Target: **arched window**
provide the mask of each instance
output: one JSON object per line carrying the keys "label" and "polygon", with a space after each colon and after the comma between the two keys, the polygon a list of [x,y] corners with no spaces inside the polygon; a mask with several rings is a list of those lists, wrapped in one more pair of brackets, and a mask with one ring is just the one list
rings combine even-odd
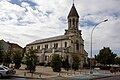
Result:
{"label": "arched window", "polygon": [[40,49],[40,46],[37,46],[37,49]]}
{"label": "arched window", "polygon": [[79,43],[76,44],[76,49],[79,50]]}
{"label": "arched window", "polygon": [[73,27],[75,24],[75,19],[73,17]]}
{"label": "arched window", "polygon": [[46,44],[45,47],[45,49],[48,49],[48,44]]}
{"label": "arched window", "polygon": [[69,25],[71,28],[71,19],[69,19],[69,23],[70,21]]}
{"label": "arched window", "polygon": [[45,56],[45,62],[47,60],[47,56]]}
{"label": "arched window", "polygon": [[76,21],[76,27],[78,27],[78,18]]}
{"label": "arched window", "polygon": [[76,43],[76,50],[79,50],[79,44],[77,40]]}
{"label": "arched window", "polygon": [[55,49],[58,48],[58,43],[54,43],[54,47]]}
{"label": "arched window", "polygon": [[33,50],[33,46],[31,46],[32,51]]}
{"label": "arched window", "polygon": [[65,47],[67,47],[67,42],[65,42]]}
{"label": "arched window", "polygon": [[71,19],[69,19],[70,24],[71,23]]}

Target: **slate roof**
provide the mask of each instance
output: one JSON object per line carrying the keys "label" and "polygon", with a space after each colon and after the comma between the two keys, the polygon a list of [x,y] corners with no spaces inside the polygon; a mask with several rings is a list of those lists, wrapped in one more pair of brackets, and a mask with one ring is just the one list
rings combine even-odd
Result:
{"label": "slate roof", "polygon": [[11,43],[7,42],[12,48],[17,48],[24,49],[22,47],[15,43]]}
{"label": "slate roof", "polygon": [[68,16],[69,17],[79,17],[79,16],[75,7],[74,4],[73,4]]}
{"label": "slate roof", "polygon": [[65,35],[62,35],[58,36],[47,38],[34,41],[31,43],[26,45],[32,45],[41,43],[45,43],[49,42],[62,40],[69,39],[69,37]]}

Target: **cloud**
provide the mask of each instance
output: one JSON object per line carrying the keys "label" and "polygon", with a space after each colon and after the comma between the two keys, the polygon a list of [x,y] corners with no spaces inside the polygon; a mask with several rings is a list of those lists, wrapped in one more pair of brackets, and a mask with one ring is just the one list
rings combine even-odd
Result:
{"label": "cloud", "polygon": [[[69,12],[72,5],[72,1],[68,0],[59,0],[61,1],[53,0],[47,0],[49,1],[41,0],[1,0],[0,3],[0,31],[0,39],[4,39],[8,41],[16,42],[18,43],[23,47],[27,44],[35,40],[45,38],[59,35],[64,34],[64,30],[67,29],[67,17]],[[111,50],[119,52],[117,51],[120,50],[120,45],[119,47],[120,39],[119,33],[120,27],[119,28],[120,22],[120,11],[119,7],[120,1],[118,0],[111,0],[107,1],[103,0],[76,0],[75,3],[76,8],[80,16],[79,23],[79,29],[83,30],[82,31],[82,35],[85,42],[85,48],[89,53],[90,49],[90,35],[91,31],[95,24],[96,24],[105,19],[109,19],[109,21],[104,23],[99,24],[96,28],[93,34],[93,49],[95,52],[95,54],[104,46],[112,47],[110,48],[113,49]]]}

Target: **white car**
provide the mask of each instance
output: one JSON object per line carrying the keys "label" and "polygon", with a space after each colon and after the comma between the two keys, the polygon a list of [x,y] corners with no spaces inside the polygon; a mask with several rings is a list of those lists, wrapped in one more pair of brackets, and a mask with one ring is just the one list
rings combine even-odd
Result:
{"label": "white car", "polygon": [[15,74],[17,72],[15,70],[2,65],[0,65],[0,77],[5,76],[11,76]]}

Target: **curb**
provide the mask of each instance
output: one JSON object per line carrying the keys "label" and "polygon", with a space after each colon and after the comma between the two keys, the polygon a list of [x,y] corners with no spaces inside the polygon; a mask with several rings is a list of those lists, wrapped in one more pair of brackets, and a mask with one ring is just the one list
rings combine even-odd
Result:
{"label": "curb", "polygon": [[40,78],[36,78],[27,76],[13,76],[11,77],[20,78],[31,79],[38,79]]}

